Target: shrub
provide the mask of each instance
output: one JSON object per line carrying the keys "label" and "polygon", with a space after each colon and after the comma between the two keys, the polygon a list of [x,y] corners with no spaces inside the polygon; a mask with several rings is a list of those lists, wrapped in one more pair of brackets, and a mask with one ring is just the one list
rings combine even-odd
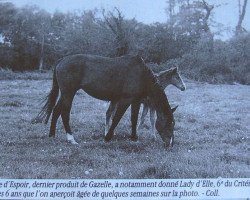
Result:
{"label": "shrub", "polygon": [[201,41],[189,52],[185,53],[182,57],[177,59],[168,61],[167,66],[178,65],[183,74],[187,77],[193,79],[200,81],[206,81],[212,83],[232,83],[237,82],[243,84],[250,84],[250,34],[247,34],[240,37],[234,38],[229,41],[225,42],[219,40],[212,43],[213,47],[212,52],[208,47],[207,42]]}

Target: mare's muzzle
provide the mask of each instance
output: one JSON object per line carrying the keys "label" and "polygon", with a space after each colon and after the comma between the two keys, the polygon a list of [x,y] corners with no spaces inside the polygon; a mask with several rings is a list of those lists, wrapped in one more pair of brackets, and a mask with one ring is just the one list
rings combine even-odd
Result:
{"label": "mare's muzzle", "polygon": [[173,147],[174,143],[174,135],[170,136],[172,137],[167,138],[164,144],[165,148],[172,147]]}

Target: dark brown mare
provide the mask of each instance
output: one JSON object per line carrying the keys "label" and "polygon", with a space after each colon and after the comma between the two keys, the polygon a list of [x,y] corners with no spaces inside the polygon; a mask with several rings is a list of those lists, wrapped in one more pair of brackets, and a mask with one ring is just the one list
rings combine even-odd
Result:
{"label": "dark brown mare", "polygon": [[[142,59],[138,56],[131,56],[129,55],[116,58],[111,58],[92,55],[77,54],[63,58],[57,65],[54,70],[53,79],[53,85],[46,102],[41,111],[35,119],[37,122],[42,121],[47,123],[52,112],[52,117],[49,135],[51,137],[55,137],[56,125],[58,118],[61,115],[65,130],[67,134],[67,140],[76,145],[69,123],[71,106],[74,96],[79,89],[82,89],[91,96],[101,100],[117,102],[117,108],[108,132],[105,137],[105,141],[110,141],[113,136],[115,128],[129,106],[131,105],[131,113],[132,129],[131,140],[137,140],[136,128],[141,100],[147,97],[151,99],[153,105],[157,113],[156,128],[166,146],[172,145],[174,128],[174,117],[167,98],[162,87],[160,85],[151,70],[147,67]],[[58,101],[59,89],[61,94]]]}

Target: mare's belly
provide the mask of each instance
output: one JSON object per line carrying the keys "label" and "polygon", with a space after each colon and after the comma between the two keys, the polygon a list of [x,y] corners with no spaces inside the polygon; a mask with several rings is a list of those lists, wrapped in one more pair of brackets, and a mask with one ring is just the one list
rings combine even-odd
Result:
{"label": "mare's belly", "polygon": [[134,100],[132,99],[138,99],[138,94],[131,91],[131,93],[129,90],[129,92],[125,90],[122,88],[109,88],[111,89],[103,88],[96,88],[92,86],[85,86],[81,88],[89,95],[93,97],[101,100],[110,101],[118,101],[121,99],[126,99],[126,101],[131,102]]}
{"label": "mare's belly", "polygon": [[103,88],[103,89],[92,87],[94,86],[84,86],[82,89],[88,94],[93,97],[98,99],[108,101],[112,101],[120,99],[121,95],[120,93],[113,91],[115,90],[109,89]]}

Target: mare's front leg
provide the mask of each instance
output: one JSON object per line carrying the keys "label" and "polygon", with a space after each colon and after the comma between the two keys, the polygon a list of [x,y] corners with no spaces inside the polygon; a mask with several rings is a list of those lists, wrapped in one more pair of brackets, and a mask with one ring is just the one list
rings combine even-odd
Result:
{"label": "mare's front leg", "polygon": [[138,137],[136,133],[136,129],[137,125],[138,117],[140,106],[140,102],[134,102],[136,103],[132,103],[131,110],[131,115],[132,129],[131,140],[133,141],[137,141],[138,139]]}
{"label": "mare's front leg", "polygon": [[106,112],[106,117],[105,132],[105,136],[106,136],[110,127],[110,121],[112,117],[113,119],[113,115],[114,116],[117,104],[117,102],[115,102],[111,101],[107,111]]}
{"label": "mare's front leg", "polygon": [[124,102],[120,101],[122,102],[118,102],[116,111],[114,116],[112,120],[112,123],[110,127],[108,132],[105,137],[105,141],[107,142],[111,140],[114,134],[114,130],[115,128],[118,124],[120,120],[129,106],[131,104]]}
{"label": "mare's front leg", "polygon": [[154,137],[154,139],[156,139],[155,128],[155,120],[156,122],[155,117],[155,112],[154,108],[150,107],[150,117],[151,127],[151,131]]}

